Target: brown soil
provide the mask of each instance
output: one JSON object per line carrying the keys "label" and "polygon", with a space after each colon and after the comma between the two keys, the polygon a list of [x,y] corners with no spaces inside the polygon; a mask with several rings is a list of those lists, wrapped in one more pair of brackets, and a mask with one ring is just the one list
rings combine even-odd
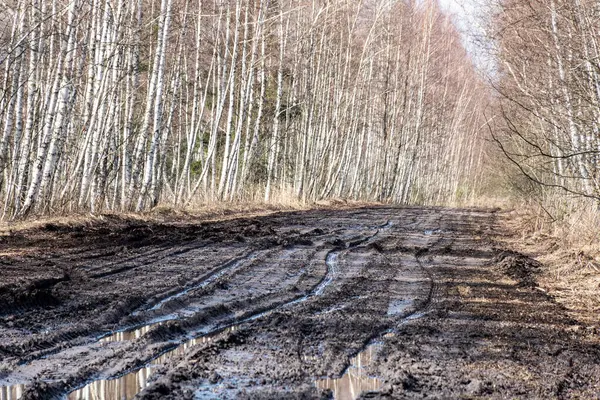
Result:
{"label": "brown soil", "polygon": [[542,264],[491,239],[511,233],[503,231],[502,217],[496,210],[371,207],[354,209],[289,212],[203,223],[190,220],[157,222],[109,217],[93,224],[70,225],[51,223],[0,238],[0,399],[102,398],[113,399],[251,398],[256,399],[305,398],[524,398],[600,398],[600,342],[597,329],[584,325],[537,285]]}

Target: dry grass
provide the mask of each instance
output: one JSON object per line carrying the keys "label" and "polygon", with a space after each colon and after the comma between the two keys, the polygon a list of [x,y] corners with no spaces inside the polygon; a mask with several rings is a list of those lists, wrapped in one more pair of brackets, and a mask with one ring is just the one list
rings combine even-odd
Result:
{"label": "dry grass", "polygon": [[[50,224],[58,224],[66,226],[72,226],[91,225],[104,220],[105,215],[79,214],[71,214],[73,215],[53,216],[49,216],[30,218],[25,220],[7,221],[0,221],[0,236],[6,236],[16,232],[20,232],[40,228]],[[131,215],[131,218],[137,218],[137,215]]]}
{"label": "dry grass", "polygon": [[582,199],[570,199],[557,195],[537,204],[526,204],[510,213],[510,217],[506,221],[508,230],[517,234],[508,240],[511,246],[535,257],[546,266],[539,280],[541,286],[567,308],[577,314],[578,319],[582,318],[589,324],[600,324],[600,211],[593,201]]}
{"label": "dry grass", "polygon": [[208,204],[197,209],[180,209],[168,206],[158,206],[150,211],[143,213],[127,213],[109,212],[98,214],[75,214],[47,217],[41,217],[20,221],[6,221],[0,222],[0,236],[37,229],[51,225],[59,225],[63,227],[93,226],[109,221],[113,222],[121,221],[125,223],[131,222],[154,223],[176,223],[181,222],[185,223],[204,222],[265,215],[275,212],[288,210],[287,208],[255,204],[230,203],[232,204],[218,206]]}
{"label": "dry grass", "polygon": [[59,225],[63,227],[90,227],[107,222],[116,223],[122,222],[126,223],[130,222],[153,223],[182,224],[228,220],[238,218],[248,218],[286,211],[297,211],[313,209],[346,209],[362,207],[375,204],[334,199],[308,203],[302,202],[288,192],[275,192],[269,202],[264,202],[263,194],[252,196],[252,200],[224,202],[220,201],[212,201],[196,202],[183,207],[176,207],[166,204],[161,204],[149,211],[141,213],[125,212],[106,212],[97,214],[85,213],[74,213],[51,216],[34,216],[26,220],[10,221],[0,221],[0,236],[5,236],[20,232],[33,230],[53,225]]}
{"label": "dry grass", "polygon": [[495,197],[482,196],[478,197],[469,198],[467,201],[454,203],[452,206],[461,207],[467,207],[488,208],[510,209],[514,207],[514,201],[509,198]]}

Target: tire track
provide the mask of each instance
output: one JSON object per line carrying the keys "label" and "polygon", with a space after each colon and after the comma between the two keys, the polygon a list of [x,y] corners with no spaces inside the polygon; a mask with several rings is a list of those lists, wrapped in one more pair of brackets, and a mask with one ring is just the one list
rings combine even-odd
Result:
{"label": "tire track", "polygon": [[[89,278],[94,279],[99,279],[116,275],[121,273],[126,272],[142,267],[147,267],[150,265],[155,264],[168,258],[174,257],[188,253],[206,247],[208,243],[203,243],[199,245],[192,245],[182,249],[173,250],[169,249],[161,249],[134,256],[127,260],[114,263],[111,265],[127,264],[125,263],[136,262],[136,265],[122,266],[118,268],[102,272],[89,274]],[[144,262],[142,261],[144,257],[151,257],[151,259]],[[108,267],[106,266],[96,268],[99,269],[105,269]]]}
{"label": "tire track", "polygon": [[[315,384],[317,388],[333,390],[334,396],[337,391],[343,391],[343,396],[347,396],[346,390],[358,396],[363,390],[376,391],[383,386],[383,382],[377,378],[367,375],[365,368],[372,364],[374,356],[383,345],[383,338],[394,333],[395,329],[391,326],[368,337],[360,348],[348,356],[341,373],[336,376],[316,379]],[[422,248],[415,251],[414,257],[418,266],[425,274],[429,282],[429,287],[427,298],[418,306],[403,312],[401,317],[393,324],[399,326],[424,315],[437,291],[437,285],[432,274],[425,267],[420,258],[431,245],[426,248]],[[382,250],[381,246],[372,246],[390,267],[394,264]],[[301,363],[306,364],[299,349],[298,358]],[[419,224],[414,219],[410,225]],[[403,228],[407,228],[406,224]]]}
{"label": "tire track", "polygon": [[[151,311],[155,311],[160,309],[167,303],[183,296],[196,290],[201,289],[206,287],[227,273],[232,272],[243,266],[247,262],[252,262],[258,258],[260,251],[256,250],[252,250],[241,256],[228,261],[220,266],[205,274],[192,283],[191,286],[174,294],[164,298],[149,309]],[[145,310],[140,310],[133,314],[136,315]]]}
{"label": "tire track", "polygon": [[[239,327],[239,326],[268,316],[277,311],[303,303],[316,296],[321,296],[324,292],[334,281],[337,271],[337,260],[340,253],[360,246],[369,244],[372,240],[378,236],[382,230],[388,229],[393,225],[389,220],[384,224],[377,227],[377,231],[373,234],[363,238],[351,241],[344,247],[340,246],[329,251],[325,256],[326,272],[322,279],[306,293],[281,304],[276,304],[263,310],[255,311],[239,319],[209,331],[200,335],[196,335],[187,341],[171,348],[146,360],[143,364],[129,370],[108,380],[120,379],[126,381],[133,374],[152,363],[159,358],[168,358],[167,354],[175,352],[179,347],[184,346],[191,340],[197,340],[217,335],[225,330]],[[91,380],[69,392],[73,393],[94,385],[95,380]]]}
{"label": "tire track", "polygon": [[[352,225],[336,229],[340,220],[335,218],[335,212],[325,217],[333,219],[326,222],[329,237],[318,245],[324,247],[318,256],[310,255],[308,259],[313,263],[320,259],[321,267],[311,266],[309,270],[286,272],[275,280],[262,279],[261,276],[268,277],[268,271],[277,271],[275,263],[260,267],[260,273],[253,282],[244,283],[251,272],[247,271],[238,276],[238,269],[251,269],[246,258],[250,257],[265,258],[261,250],[249,250],[240,256],[223,262],[221,257],[217,266],[199,276],[182,287],[156,295],[134,309],[129,315],[136,317],[145,317],[144,313],[158,313],[170,309],[176,310],[191,299],[204,298],[207,294],[205,289],[216,287],[217,290],[223,293],[234,291],[229,282],[257,287],[266,294],[254,298],[241,296],[238,300],[246,303],[246,308],[238,307],[234,308],[247,312],[232,319],[222,319],[219,326],[204,333],[195,331],[200,334],[199,338],[216,333],[228,327],[263,319],[257,326],[262,326],[267,322],[272,320],[269,315],[279,310],[292,309],[299,312],[306,311],[305,307],[296,309],[297,305],[307,302],[317,307],[323,304],[322,300],[311,302],[316,298],[336,296],[338,288],[330,292],[330,288],[337,285],[337,279],[345,276],[345,270],[340,268],[341,255],[356,248],[375,244],[384,230],[396,225],[389,220],[383,224],[376,224],[382,214],[365,212],[354,215],[341,215],[343,223]],[[94,269],[92,275],[97,278],[116,277],[120,273],[137,268],[148,263],[152,265],[179,255],[204,247],[206,243],[196,242],[183,249],[151,249],[147,252],[129,258],[123,262],[114,262],[107,269],[106,265]],[[292,291],[277,293],[283,282],[287,282],[285,276],[292,277],[290,281],[300,281],[304,283],[301,287],[302,292],[291,297]],[[406,224],[399,226],[397,232],[414,231],[414,225],[422,223],[415,213],[409,212],[402,215]],[[153,267],[150,277],[160,277],[159,272],[177,273],[178,268],[185,266],[183,261],[159,270]],[[300,228],[307,225],[303,220],[301,223],[287,225],[292,227],[289,233],[295,235]],[[370,250],[360,251],[361,260],[353,263],[357,265],[368,259]],[[92,367],[99,371],[112,359],[107,357],[97,364],[101,367]],[[353,218],[369,218],[364,225],[354,224]],[[308,225],[313,226],[320,226],[321,218],[314,218]],[[196,328],[196,322],[183,326],[185,332],[190,332],[190,328]],[[146,346],[145,342],[135,343],[137,353],[142,346]],[[422,268],[426,268],[426,261],[422,256],[419,260]],[[136,273],[124,275],[130,280],[137,274]],[[191,260],[194,256],[182,257],[182,260]],[[260,279],[264,280],[265,285],[256,284]],[[231,313],[221,315],[228,318],[235,314]],[[429,300],[435,296],[431,290]],[[77,379],[86,377],[70,375]],[[123,263],[133,263],[136,265],[123,265]],[[178,283],[174,278],[168,281]],[[328,246],[334,247],[327,251]],[[356,302],[352,299],[350,305]],[[67,359],[61,355],[61,360]],[[177,318],[182,321],[187,319]],[[192,274],[186,274],[186,278]],[[281,300],[287,296],[287,300]]]}

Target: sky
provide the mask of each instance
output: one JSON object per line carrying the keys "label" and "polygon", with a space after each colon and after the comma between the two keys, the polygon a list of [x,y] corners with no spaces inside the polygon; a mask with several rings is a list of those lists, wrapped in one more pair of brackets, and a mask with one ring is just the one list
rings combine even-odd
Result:
{"label": "sky", "polygon": [[462,34],[464,46],[470,54],[476,65],[489,73],[493,70],[493,64],[481,49],[481,41],[478,45],[474,43],[475,38],[480,39],[485,36],[485,30],[482,25],[480,15],[484,7],[485,0],[438,0],[443,9],[453,15],[455,23]]}
{"label": "sky", "polygon": [[440,0],[440,3],[443,7],[452,11],[458,12],[463,10],[464,8],[471,9],[473,8],[474,4],[475,3],[471,0]]}
{"label": "sky", "polygon": [[440,4],[445,10],[454,15],[456,19],[456,23],[460,25],[462,29],[467,29],[478,25],[476,20],[479,9],[477,5],[477,0],[439,0]]}

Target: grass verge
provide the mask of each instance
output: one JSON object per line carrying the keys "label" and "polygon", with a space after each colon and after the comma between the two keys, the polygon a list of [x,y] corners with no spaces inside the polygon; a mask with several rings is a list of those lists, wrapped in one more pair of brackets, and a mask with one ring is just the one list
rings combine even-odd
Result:
{"label": "grass verge", "polygon": [[597,204],[590,200],[567,198],[563,196],[556,196],[546,199],[543,203],[525,204],[508,213],[508,217],[504,221],[508,232],[514,233],[504,238],[509,246],[534,257],[545,265],[538,279],[540,286],[581,320],[590,325],[600,325],[600,211]]}

